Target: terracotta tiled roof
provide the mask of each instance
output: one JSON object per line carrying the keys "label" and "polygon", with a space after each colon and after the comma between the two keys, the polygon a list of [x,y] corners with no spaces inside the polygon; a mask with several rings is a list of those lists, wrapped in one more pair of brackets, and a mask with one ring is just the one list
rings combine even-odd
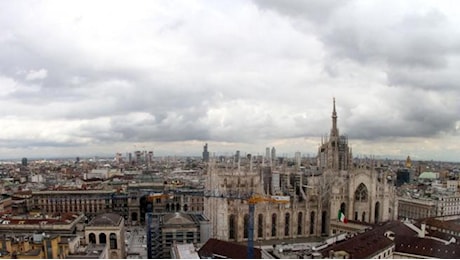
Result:
{"label": "terracotta tiled roof", "polygon": [[[338,251],[342,250],[348,252],[351,258],[369,258],[376,252],[387,247],[393,242],[395,246],[395,252],[422,256],[432,258],[460,258],[460,237],[454,236],[444,233],[427,229],[428,233],[425,233],[425,237],[419,237],[417,232],[413,230],[400,221],[391,221],[379,226],[374,226],[373,229],[344,241],[328,247],[319,252],[326,258],[331,250]],[[384,235],[388,231],[394,232],[394,240],[392,241]],[[445,244],[453,237],[455,238],[455,243]],[[434,237],[434,239],[429,237]]]}
{"label": "terracotta tiled roof", "polygon": [[413,236],[410,237],[406,236],[400,236],[396,235],[395,240],[395,251],[408,254],[420,255],[432,258],[460,258],[460,249],[457,245],[453,244],[449,245],[445,245],[445,243],[436,240],[425,238],[421,238]]}
{"label": "terracotta tiled roof", "polygon": [[[215,255],[223,256],[228,258],[235,259],[247,259],[247,246],[234,243],[211,238],[199,249],[198,253],[201,258],[209,258]],[[259,248],[254,248],[254,259],[261,259],[261,252]]]}
{"label": "terracotta tiled roof", "polygon": [[385,236],[380,229],[374,229],[357,235],[349,239],[328,247],[320,251],[323,257],[328,257],[330,251],[345,251],[350,254],[350,257],[355,259],[370,258],[377,252],[389,247],[393,244],[393,241]]}
{"label": "terracotta tiled roof", "polygon": [[460,232],[460,224],[459,220],[456,220],[444,221],[433,218],[429,218],[425,220],[425,221],[428,226],[445,229],[450,230],[457,232]]}

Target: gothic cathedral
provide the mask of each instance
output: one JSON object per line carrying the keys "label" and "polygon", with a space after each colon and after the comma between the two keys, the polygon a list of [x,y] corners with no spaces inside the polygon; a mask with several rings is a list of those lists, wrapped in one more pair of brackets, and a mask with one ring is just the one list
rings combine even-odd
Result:
{"label": "gothic cathedral", "polygon": [[224,240],[240,242],[248,240],[249,210],[246,198],[256,193],[268,198],[279,197],[287,199],[290,203],[277,203],[263,201],[255,205],[254,220],[254,241],[263,240],[297,238],[328,235],[332,234],[330,227],[332,222],[337,222],[340,211],[348,220],[364,223],[376,223],[397,219],[397,200],[392,175],[383,168],[377,166],[373,160],[357,160],[352,157],[352,151],[348,144],[348,137],[339,134],[337,123],[338,118],[334,98],[332,116],[332,127],[329,137],[322,141],[315,161],[305,163],[304,167],[288,166],[285,161],[266,164],[263,159],[249,155],[247,157],[213,158],[209,160],[205,188],[204,214],[212,221],[211,237]]}

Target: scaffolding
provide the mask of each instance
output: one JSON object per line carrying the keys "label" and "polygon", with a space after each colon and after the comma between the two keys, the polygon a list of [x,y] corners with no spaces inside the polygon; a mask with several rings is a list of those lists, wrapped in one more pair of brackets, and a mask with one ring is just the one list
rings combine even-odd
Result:
{"label": "scaffolding", "polygon": [[163,247],[161,229],[161,222],[162,218],[161,218],[160,214],[156,214],[149,212],[146,215],[147,223],[146,227],[147,247],[147,254],[149,259],[157,259],[162,258],[163,252]]}

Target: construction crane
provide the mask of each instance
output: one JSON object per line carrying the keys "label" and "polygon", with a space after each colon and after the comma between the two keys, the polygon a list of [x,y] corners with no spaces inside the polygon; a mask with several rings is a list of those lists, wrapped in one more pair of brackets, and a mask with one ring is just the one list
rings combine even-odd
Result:
{"label": "construction crane", "polygon": [[247,248],[247,259],[254,259],[254,221],[255,205],[259,203],[265,202],[274,203],[286,204],[290,202],[290,196],[269,196],[265,195],[255,194],[248,196],[238,196],[226,195],[220,194],[222,195],[203,195],[206,197],[213,197],[227,199],[239,199],[247,202],[249,207],[248,239]]}
{"label": "construction crane", "polygon": [[254,220],[255,204],[265,202],[286,204],[290,202],[289,197],[285,196],[273,196],[269,197],[261,195],[256,194],[251,196],[251,197],[247,199],[247,202],[249,206],[249,216],[248,231],[247,258],[249,259],[253,259],[254,257]]}

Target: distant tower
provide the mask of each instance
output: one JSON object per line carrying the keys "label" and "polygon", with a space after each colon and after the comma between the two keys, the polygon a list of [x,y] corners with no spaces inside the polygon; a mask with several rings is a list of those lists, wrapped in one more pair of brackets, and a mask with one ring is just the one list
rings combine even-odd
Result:
{"label": "distant tower", "polygon": [[115,160],[117,164],[120,164],[122,161],[122,154],[118,152],[117,152],[115,156]]}
{"label": "distant tower", "polygon": [[269,166],[271,165],[270,150],[270,148],[268,147],[266,147],[266,153],[265,157],[268,165]]}
{"label": "distant tower", "polygon": [[149,165],[152,164],[153,160],[154,152],[153,151],[149,151],[148,154],[148,163]]}
{"label": "distant tower", "polygon": [[209,157],[208,144],[206,143],[203,148],[202,156],[203,158],[203,162],[209,162]]}
{"label": "distant tower", "polygon": [[25,157],[21,159],[23,160],[20,162],[22,162],[22,166],[27,167],[28,163],[27,157],[26,159]]}
{"label": "distant tower", "polygon": [[128,160],[129,164],[132,164],[133,160],[132,157],[132,153],[128,153]]}
{"label": "distant tower", "polygon": [[407,156],[406,162],[405,166],[407,167],[405,168],[411,168],[412,166],[412,162],[410,156]]}
{"label": "distant tower", "polygon": [[136,164],[137,162],[138,164],[141,163],[141,151],[135,151]]}
{"label": "distant tower", "polygon": [[295,157],[296,167],[299,169],[301,165],[301,152],[297,151],[295,154]]}
{"label": "distant tower", "polygon": [[235,162],[239,163],[238,162],[240,161],[240,152],[241,151],[237,150],[235,156]]}
{"label": "distant tower", "polygon": [[272,147],[271,152],[271,161],[273,165],[276,165],[276,151],[275,147]]}

